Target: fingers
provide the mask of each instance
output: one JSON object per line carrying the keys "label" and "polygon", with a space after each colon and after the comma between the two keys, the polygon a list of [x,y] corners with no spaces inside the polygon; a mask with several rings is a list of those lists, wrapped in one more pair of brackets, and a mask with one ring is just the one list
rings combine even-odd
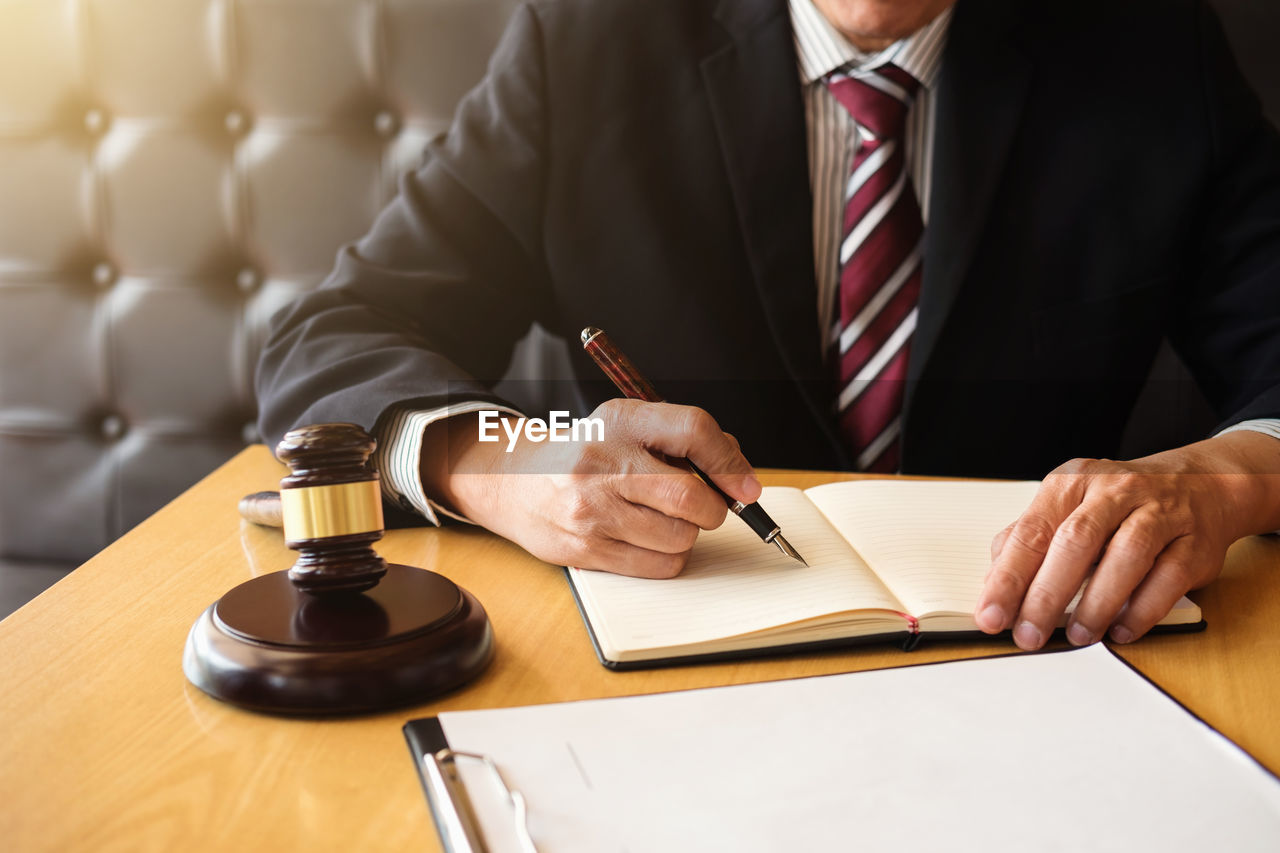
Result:
{"label": "fingers", "polygon": [[[999,532],[993,539],[990,548],[990,555],[993,562],[999,557],[1014,525],[1010,524]],[[990,574],[990,567],[987,572]]]}
{"label": "fingers", "polygon": [[[643,504],[632,502],[619,495],[604,493],[603,501],[609,505],[597,511],[593,506],[579,512],[570,511],[568,524],[572,532],[579,537],[614,540],[648,550],[668,554],[686,553],[692,548],[698,535],[699,525],[675,515],[666,513]],[[722,501],[717,498],[720,521],[725,516],[726,509]],[[672,479],[664,476],[661,481]]]}
{"label": "fingers", "polygon": [[[494,529],[525,546],[534,555],[554,563],[648,578],[671,578],[683,570],[700,529],[695,524],[628,501],[609,488],[607,477],[576,477],[556,483],[549,478],[529,478],[529,500],[515,503],[533,510],[523,519],[505,515]],[[696,485],[709,492],[702,483]]]}
{"label": "fingers", "polygon": [[1016,644],[1022,649],[1039,649],[1058,624],[1064,611],[1077,592],[1114,530],[1123,522],[1130,511],[1130,506],[1105,495],[1089,497],[1069,514],[1058,527],[1042,563],[1031,579],[1013,629],[1013,637]]}
{"label": "fingers", "polygon": [[1039,649],[1054,630],[1092,568],[1092,575],[1067,623],[1067,638],[1077,646],[1099,641],[1110,627],[1112,638],[1123,643],[1139,637],[1162,619],[1186,591],[1217,576],[1232,537],[1221,529],[1222,486],[1215,478],[1184,476],[1168,467],[1094,460],[1074,460],[1047,477],[1028,510],[1016,522],[996,535],[991,543],[992,563],[975,609],[975,623],[990,634],[1011,627],[1015,643],[1023,649]]}
{"label": "fingers", "polygon": [[719,487],[736,500],[751,504],[760,497],[761,487],[750,464],[741,453],[736,440],[726,434],[708,413],[699,408],[661,403],[639,403],[635,401],[616,400],[602,405],[601,410],[608,408],[620,429],[648,448],[671,457],[687,458],[714,480]]}
{"label": "fingers", "polygon": [[997,633],[1009,627],[1019,612],[1024,596],[1050,549],[1059,526],[1080,503],[1083,491],[1077,477],[1056,477],[1052,474],[1042,485],[1028,509],[1014,524],[998,535],[992,547],[994,558],[975,609],[975,621],[980,630],[990,633]]}
{"label": "fingers", "polygon": [[1153,568],[1162,552],[1176,552],[1186,546],[1186,541],[1177,538],[1171,519],[1151,506],[1144,506],[1124,519],[1109,543],[1067,626],[1067,637],[1073,645],[1086,645],[1100,639],[1119,614],[1133,592]]}
{"label": "fingers", "polygon": [[1209,553],[1201,553],[1190,537],[1182,537],[1174,541],[1160,554],[1151,570],[1138,585],[1127,606],[1122,609],[1110,631],[1111,638],[1117,643],[1128,643],[1142,636],[1154,626],[1172,609],[1182,595],[1197,585],[1206,576],[1216,576],[1221,570],[1221,559],[1215,560]]}
{"label": "fingers", "polygon": [[720,526],[727,516],[728,508],[722,498],[686,469],[660,464],[655,458],[653,467],[661,469],[645,473],[629,472],[615,477],[613,487],[619,496],[631,504],[652,509],[665,517],[682,522],[693,528],[714,529]]}
{"label": "fingers", "polygon": [[[609,506],[600,506],[600,516],[610,516],[632,512],[628,507],[610,504],[610,496],[620,498],[622,503],[655,510],[662,515],[704,529],[714,529],[724,522],[727,512],[726,502],[681,463],[673,464],[659,458],[642,445],[625,442],[616,442],[608,445],[593,445],[583,451],[574,467],[573,474],[580,475],[572,483],[570,501],[602,501]],[[590,505],[575,507],[569,514],[591,514],[596,508]]]}
{"label": "fingers", "polygon": [[683,570],[700,529],[712,529],[723,523],[728,511],[725,498],[692,473],[680,459],[667,462],[668,457],[691,457],[734,499],[749,501],[759,497],[760,486],[733,437],[725,433],[705,411],[689,407],[615,399],[600,406],[592,416],[603,420],[603,440],[554,445],[534,444],[519,447],[521,455],[508,461],[495,498],[481,507],[481,522],[518,542],[538,556],[549,561],[643,577],[669,578]]}
{"label": "fingers", "polygon": [[579,568],[597,570],[634,577],[664,580],[674,578],[685,568],[690,552],[668,553],[646,549],[623,541],[604,539],[599,539],[575,555],[556,560]]}

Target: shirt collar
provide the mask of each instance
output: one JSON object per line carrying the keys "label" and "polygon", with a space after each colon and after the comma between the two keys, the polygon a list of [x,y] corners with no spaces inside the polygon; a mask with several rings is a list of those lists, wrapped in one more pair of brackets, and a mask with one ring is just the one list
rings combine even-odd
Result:
{"label": "shirt collar", "polygon": [[914,77],[926,89],[932,88],[936,80],[953,10],[950,6],[922,29],[876,53],[866,53],[855,47],[834,28],[810,0],[789,0],[790,14],[802,81],[807,85],[821,79],[833,71],[847,67],[862,70],[870,70],[891,62]]}

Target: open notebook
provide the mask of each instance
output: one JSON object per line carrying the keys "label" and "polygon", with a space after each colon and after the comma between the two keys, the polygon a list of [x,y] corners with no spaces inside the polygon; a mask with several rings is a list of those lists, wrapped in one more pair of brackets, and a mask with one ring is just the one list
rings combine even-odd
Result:
{"label": "open notebook", "polygon": [[[602,663],[613,668],[652,666],[714,657],[756,654],[894,638],[910,647],[920,635],[981,635],[971,617],[989,564],[991,538],[1029,506],[1038,482],[867,480],[823,485],[806,490],[766,487],[760,501],[810,566],[803,567],[766,545],[736,518],[700,535],[686,570],[674,580],[648,580],[570,568],[567,573]],[[1188,630],[1203,627],[1199,608],[1184,596],[1161,624]]]}

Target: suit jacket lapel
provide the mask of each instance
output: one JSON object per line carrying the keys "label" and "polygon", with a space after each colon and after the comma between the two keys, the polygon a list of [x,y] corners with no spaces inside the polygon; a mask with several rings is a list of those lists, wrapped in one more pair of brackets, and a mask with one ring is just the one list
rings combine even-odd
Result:
{"label": "suit jacket lapel", "polygon": [[[959,0],[951,25],[937,92],[934,134],[932,197],[925,237],[924,277],[916,332],[912,344],[908,379],[913,383],[921,377],[971,263],[1020,118],[1030,82],[1029,64],[1015,32],[1016,14],[1012,0]],[[906,409],[910,413],[910,391]]]}
{"label": "suit jacket lapel", "polygon": [[792,378],[797,382],[813,416],[839,459],[846,458],[830,411],[831,383],[821,359],[813,253],[812,204],[808,173],[804,109],[790,20],[785,2],[777,0],[723,0],[715,14],[730,38],[702,62],[702,72],[759,298],[763,304],[774,341]]}

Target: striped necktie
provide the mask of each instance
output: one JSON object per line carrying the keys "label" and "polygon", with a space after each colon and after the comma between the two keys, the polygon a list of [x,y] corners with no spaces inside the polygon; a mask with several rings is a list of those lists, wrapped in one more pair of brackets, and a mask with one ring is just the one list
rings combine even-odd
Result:
{"label": "striped necktie", "polygon": [[830,92],[850,113],[859,129],[859,141],[846,187],[843,238],[840,246],[838,302],[831,338],[831,361],[836,367],[838,389],[835,409],[841,432],[855,457],[857,470],[891,473],[900,468],[901,420],[909,346],[915,328],[922,271],[923,216],[907,173],[903,139],[906,115],[919,83],[908,73],[890,64],[852,76],[836,73],[825,80]]}

